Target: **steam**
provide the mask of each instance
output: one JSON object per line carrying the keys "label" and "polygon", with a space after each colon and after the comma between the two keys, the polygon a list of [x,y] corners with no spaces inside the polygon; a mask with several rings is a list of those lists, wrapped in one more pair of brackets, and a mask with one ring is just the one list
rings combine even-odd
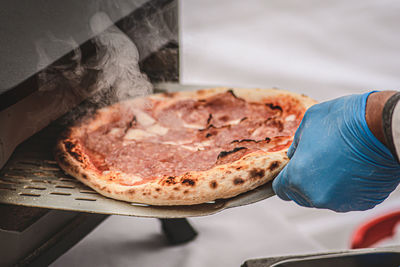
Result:
{"label": "steam", "polygon": [[[78,43],[71,37],[64,39],[58,39],[51,33],[47,33],[47,37],[36,41],[35,45],[38,57],[38,62],[37,67],[40,71],[38,74],[38,96],[34,104],[26,114],[29,118],[30,123],[29,126],[34,133],[39,130],[55,119],[69,110],[78,103],[92,94],[93,88],[85,86],[85,82],[91,74],[81,63],[82,57]],[[52,49],[57,49],[63,51],[71,51],[66,58],[66,55],[62,61],[53,62],[53,60],[59,52]],[[74,120],[71,116],[67,120]]]}
{"label": "steam", "polygon": [[[52,63],[53,63],[50,56],[52,53],[51,49],[55,47],[68,51],[72,50],[72,55],[68,62],[61,65],[55,65],[51,70],[45,71],[41,71],[38,75],[40,81],[54,81],[60,78],[57,74],[62,74],[63,78],[75,87],[79,85],[84,70],[80,64],[81,60],[81,52],[78,45],[71,36],[65,40],[62,40],[55,37],[52,33],[47,32],[48,39],[39,39],[36,43],[36,50],[39,57],[37,67],[39,70],[43,70]],[[44,83],[40,86],[39,91],[48,91],[54,89],[54,82],[47,82],[49,83]],[[48,41],[50,40],[52,46],[47,47]]]}
{"label": "steam", "polygon": [[[96,48],[96,54],[91,58],[83,62],[79,45],[71,37],[65,40],[58,39],[51,34],[44,40],[37,40],[36,49],[39,56],[38,69],[42,70],[39,74],[39,92],[52,98],[51,102],[39,117],[46,117],[46,113],[57,110],[61,113],[57,117],[71,109],[71,106],[78,104],[82,99],[86,99],[84,103],[76,108],[65,117],[65,123],[69,123],[98,108],[131,98],[146,95],[152,93],[153,88],[146,75],[141,72],[139,66],[139,52],[132,40],[116,27],[105,13],[99,12],[92,16],[89,25],[95,36],[93,42]],[[56,47],[66,47],[65,50],[72,51],[69,58],[55,64],[51,64],[52,52],[50,46],[45,45],[50,41]]]}
{"label": "steam", "polygon": [[[111,94],[108,94],[108,100],[115,101],[119,101],[134,97],[143,96],[151,93],[153,88],[146,75],[141,72],[139,66],[139,53],[134,43],[122,32],[115,26],[113,26],[111,21],[105,13],[97,13],[91,18],[90,25],[92,30],[96,36],[94,40],[96,44],[97,50],[95,61],[90,62],[88,68],[99,71],[95,85],[99,90],[111,89]],[[102,94],[94,101],[101,101]],[[107,30],[103,31],[107,26]]]}
{"label": "steam", "polygon": [[164,11],[162,12],[158,11],[148,16],[144,16],[139,23],[136,21],[127,21],[126,23],[130,25],[127,30],[126,34],[133,39],[137,40],[140,38],[146,40],[151,40],[151,42],[141,42],[137,43],[138,48],[141,53],[141,57],[145,58],[154,52],[158,51],[163,46],[171,42],[178,43],[178,22],[176,21],[178,17],[175,12],[177,9],[177,1],[174,1],[163,7]]}

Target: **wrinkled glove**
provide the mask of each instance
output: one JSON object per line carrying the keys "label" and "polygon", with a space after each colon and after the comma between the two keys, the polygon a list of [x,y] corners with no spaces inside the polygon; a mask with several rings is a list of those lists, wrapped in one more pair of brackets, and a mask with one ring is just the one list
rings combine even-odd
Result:
{"label": "wrinkled glove", "polygon": [[303,206],[330,209],[340,212],[369,209],[382,202],[397,186],[400,180],[400,166],[391,153],[372,133],[368,127],[365,117],[366,100],[370,94],[352,95],[315,105],[307,111],[297,131],[293,142],[287,153],[290,161],[273,182],[273,189],[278,196],[285,200],[292,200]]}

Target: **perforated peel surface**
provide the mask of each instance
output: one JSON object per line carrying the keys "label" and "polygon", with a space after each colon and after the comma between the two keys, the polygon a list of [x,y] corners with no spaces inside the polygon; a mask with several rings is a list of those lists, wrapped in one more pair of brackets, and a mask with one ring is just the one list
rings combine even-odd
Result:
{"label": "perforated peel surface", "polygon": [[250,192],[238,196],[234,198],[196,205],[186,206],[153,206],[119,201],[104,197],[83,184],[74,178],[64,173],[58,166],[53,156],[52,151],[56,140],[63,128],[55,122],[17,147],[12,156],[0,172],[0,203],[36,207],[94,213],[122,215],[144,217],[167,218],[178,218],[210,215],[227,208],[249,204],[266,198],[274,194],[269,183]]}

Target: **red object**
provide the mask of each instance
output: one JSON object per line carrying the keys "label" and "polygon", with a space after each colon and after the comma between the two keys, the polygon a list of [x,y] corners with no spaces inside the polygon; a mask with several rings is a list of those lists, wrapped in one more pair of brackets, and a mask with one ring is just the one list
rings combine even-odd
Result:
{"label": "red object", "polygon": [[352,238],[351,245],[351,249],[364,248],[370,247],[378,242],[386,238],[394,236],[396,224],[400,222],[400,211],[396,211],[378,217],[366,222],[357,228]]}

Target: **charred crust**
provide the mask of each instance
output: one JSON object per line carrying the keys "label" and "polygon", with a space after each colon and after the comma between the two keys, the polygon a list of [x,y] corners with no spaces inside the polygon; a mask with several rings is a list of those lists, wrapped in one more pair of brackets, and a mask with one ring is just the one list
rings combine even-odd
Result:
{"label": "charred crust", "polygon": [[71,150],[76,146],[73,142],[69,141],[64,141],[64,144],[67,150],[69,151]]}
{"label": "charred crust", "polygon": [[130,189],[129,191],[128,189],[128,194],[135,194],[135,189]]}
{"label": "charred crust", "polygon": [[156,188],[155,190],[156,192],[160,192],[161,190],[161,188]]}
{"label": "charred crust", "polygon": [[67,140],[68,141],[64,141],[64,144],[67,151],[73,158],[82,163],[83,163],[82,155],[74,150],[76,150],[76,144],[72,142]]}
{"label": "charred crust", "polygon": [[238,177],[237,177],[233,180],[233,184],[235,185],[239,185],[244,183],[245,182],[242,178]]}
{"label": "charred crust", "polygon": [[205,137],[207,138],[212,136],[212,134],[211,133],[207,133]]}
{"label": "charred crust", "polygon": [[199,131],[203,131],[213,128],[217,128],[212,124],[208,125],[206,128],[202,129],[199,129]]}
{"label": "charred crust", "polygon": [[198,131],[202,132],[211,128],[215,128],[215,126],[211,124],[206,127],[207,128],[199,129]]}
{"label": "charred crust", "polygon": [[230,128],[231,128],[231,125],[230,124],[221,126],[222,127],[216,127],[212,124],[208,125],[206,128],[202,129],[199,129],[200,132],[202,132],[206,130],[208,130],[212,128],[215,129]]}
{"label": "charred crust", "polygon": [[265,170],[263,169],[254,169],[250,170],[249,174],[249,178],[252,179],[260,179],[264,177],[265,175]]}
{"label": "charred crust", "polygon": [[283,112],[283,110],[281,106],[272,104],[273,103],[266,103],[265,105],[271,109],[274,110],[280,110],[278,111]]}
{"label": "charred crust", "polygon": [[221,151],[218,156],[217,159],[219,159],[227,156],[238,151],[245,149],[248,149],[245,147],[238,147],[236,148],[232,149],[234,150],[226,151]]}
{"label": "charred crust", "polygon": [[241,170],[243,166],[239,166],[235,168],[237,169],[235,170]]}
{"label": "charred crust", "polygon": [[227,89],[227,93],[228,93],[235,97],[236,98],[238,97],[234,94],[233,89],[229,89],[228,91]]}
{"label": "charred crust", "polygon": [[237,97],[233,91],[233,89],[228,89],[230,90],[225,91],[230,94],[235,98],[242,101],[246,101],[244,99]]}
{"label": "charred crust", "polygon": [[264,138],[266,139],[259,140],[249,139],[233,140],[231,143],[231,144],[236,143],[248,142],[252,142],[257,143],[266,141],[268,143],[272,140],[268,137]]}
{"label": "charred crust", "polygon": [[273,161],[268,167],[267,169],[271,171],[272,171],[279,167],[280,163],[279,161]]}
{"label": "charred crust", "polygon": [[174,187],[173,190],[175,191],[179,191],[181,189],[178,187]]}
{"label": "charred crust", "polygon": [[177,183],[175,180],[175,177],[171,176],[169,176],[169,177],[165,179],[165,183],[168,185],[173,185]]}
{"label": "charred crust", "polygon": [[88,177],[84,172],[82,175],[83,180],[84,179],[88,179]]}
{"label": "charred crust", "polygon": [[137,121],[136,116],[133,116],[133,117],[129,122],[124,132],[125,134],[131,127],[132,129],[132,126],[136,125]]}
{"label": "charred crust", "polygon": [[229,89],[228,91],[227,89],[227,93],[231,94],[234,98],[240,99],[241,98],[237,97],[233,91],[233,89]]}
{"label": "charred crust", "polygon": [[243,139],[239,140],[233,140],[231,143],[231,144],[234,143],[249,142],[256,142],[257,144],[258,141],[251,139]]}
{"label": "charred crust", "polygon": [[191,179],[187,178],[183,179],[181,183],[184,185],[189,186],[193,186],[195,185],[195,181]]}
{"label": "charred crust", "polygon": [[207,120],[207,126],[209,124],[213,117],[211,113],[210,113]]}
{"label": "charred crust", "polygon": [[66,155],[59,153],[57,153],[56,156],[57,159],[60,164],[65,166],[69,166],[70,164],[68,163]]}
{"label": "charred crust", "polygon": [[215,180],[214,180],[210,182],[210,187],[213,189],[217,188],[218,184]]}
{"label": "charred crust", "polygon": [[183,193],[185,194],[189,193],[189,190],[184,190]]}

